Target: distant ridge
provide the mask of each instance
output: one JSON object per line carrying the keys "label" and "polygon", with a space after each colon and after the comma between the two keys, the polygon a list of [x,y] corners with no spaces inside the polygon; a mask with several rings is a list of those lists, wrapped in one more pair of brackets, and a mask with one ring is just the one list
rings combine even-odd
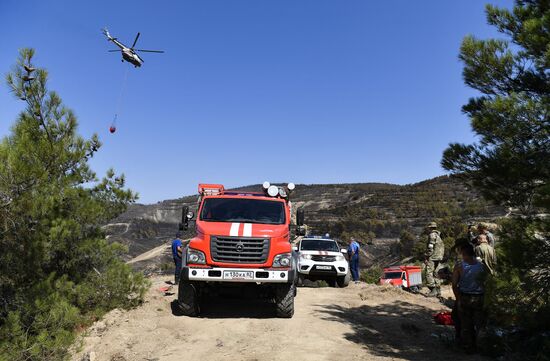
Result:
{"label": "distant ridge", "polygon": [[[363,183],[298,185],[292,196],[293,208],[303,207],[306,212],[306,221],[314,233],[329,233],[336,237],[345,232],[374,232],[378,238],[398,238],[402,229],[408,229],[418,232],[429,220],[450,217],[457,217],[464,220],[485,220],[503,216],[506,211],[485,201],[476,193],[466,188],[463,184],[448,176],[441,176],[412,184],[400,185],[373,182]],[[129,248],[128,259],[160,245],[174,236],[181,216],[181,209],[184,204],[196,208],[197,195],[192,195],[172,200],[166,200],[153,204],[135,204],[130,206],[126,212],[105,226],[110,240],[126,244]],[[248,185],[233,189],[238,190],[259,190],[261,185]]]}

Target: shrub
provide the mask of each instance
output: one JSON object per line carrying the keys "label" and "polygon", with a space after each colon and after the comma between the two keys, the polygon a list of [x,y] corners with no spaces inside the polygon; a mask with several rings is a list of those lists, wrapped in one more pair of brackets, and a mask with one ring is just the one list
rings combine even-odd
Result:
{"label": "shrub", "polygon": [[99,181],[87,162],[97,152],[101,145],[96,135],[87,140],[77,134],[77,121],[72,111],[66,108],[57,94],[46,89],[48,76],[45,69],[37,68],[32,64],[33,50],[23,49],[15,67],[7,76],[8,85],[15,96],[26,103],[26,107],[15,122],[11,133],[0,142],[0,254],[0,360],[58,360],[66,357],[68,348],[74,340],[74,328],[88,323],[115,307],[129,308],[140,303],[148,285],[142,274],[134,273],[119,257],[126,249],[120,245],[107,242],[101,226],[124,211],[127,205],[136,199],[136,195],[125,187],[125,179],[111,170]]}
{"label": "shrub", "polygon": [[380,278],[383,272],[382,268],[377,266],[373,266],[363,271],[361,271],[360,278],[361,281],[371,284],[378,284]]}

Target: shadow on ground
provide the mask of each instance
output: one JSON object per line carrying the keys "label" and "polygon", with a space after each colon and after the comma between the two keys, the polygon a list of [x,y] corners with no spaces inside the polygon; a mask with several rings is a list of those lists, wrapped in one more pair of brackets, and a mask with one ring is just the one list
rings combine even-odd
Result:
{"label": "shadow on ground", "polygon": [[[254,318],[259,319],[276,318],[275,309],[274,304],[266,299],[251,299],[246,297],[228,296],[218,296],[201,302],[201,311],[200,318],[220,319],[231,318]],[[176,300],[171,302],[172,315],[176,316],[183,316],[180,310]]]}
{"label": "shadow on ground", "polygon": [[321,318],[331,321],[336,321],[348,324],[352,327],[353,331],[345,335],[348,340],[364,346],[369,353],[373,355],[410,360],[485,360],[478,356],[466,355],[454,345],[454,327],[440,326],[433,323],[432,318],[432,310],[423,306],[403,301],[395,301],[395,302],[373,306],[364,305],[353,308],[349,308],[336,305],[318,305],[318,311]]}

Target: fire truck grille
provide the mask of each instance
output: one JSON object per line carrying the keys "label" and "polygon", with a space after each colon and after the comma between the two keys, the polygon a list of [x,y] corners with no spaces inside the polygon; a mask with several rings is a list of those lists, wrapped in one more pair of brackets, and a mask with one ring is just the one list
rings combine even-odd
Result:
{"label": "fire truck grille", "polygon": [[266,262],[269,252],[270,241],[269,238],[250,238],[228,237],[211,237],[211,256],[214,261],[232,263],[262,263]]}
{"label": "fire truck grille", "polygon": [[335,256],[317,255],[312,255],[311,258],[313,261],[324,262],[334,262],[336,261],[336,257]]}

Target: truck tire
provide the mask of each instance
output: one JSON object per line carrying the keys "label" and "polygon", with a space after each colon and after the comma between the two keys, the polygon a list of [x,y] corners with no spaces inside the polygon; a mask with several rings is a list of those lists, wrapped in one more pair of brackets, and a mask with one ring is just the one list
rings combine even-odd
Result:
{"label": "truck tire", "polygon": [[282,318],[292,318],[294,313],[294,299],[296,292],[296,288],[295,284],[285,284],[277,286],[275,294],[276,313],[277,317]]}
{"label": "truck tire", "polygon": [[199,299],[197,291],[194,285],[188,281],[180,280],[178,290],[178,304],[181,311],[183,315],[187,316],[194,317],[198,316],[200,312],[199,303]]}
{"label": "truck tire", "polygon": [[329,287],[336,287],[337,281],[336,279],[332,278],[331,279],[327,279],[326,281]]}
{"label": "truck tire", "polygon": [[350,275],[349,273],[344,276],[339,276],[337,279],[337,283],[340,288],[344,288],[348,286],[350,282]]}

